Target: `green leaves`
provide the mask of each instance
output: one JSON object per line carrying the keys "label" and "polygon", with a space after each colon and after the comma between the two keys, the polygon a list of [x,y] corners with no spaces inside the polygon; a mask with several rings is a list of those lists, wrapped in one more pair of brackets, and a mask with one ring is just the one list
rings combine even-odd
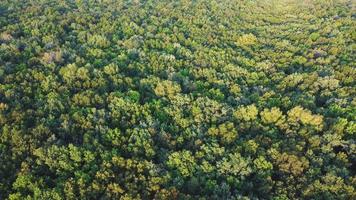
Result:
{"label": "green leaves", "polygon": [[315,32],[311,34],[310,34],[309,38],[313,41],[316,41],[320,36],[320,34],[316,32]]}
{"label": "green leaves", "polygon": [[233,116],[237,119],[243,121],[253,121],[257,119],[258,111],[256,106],[254,105],[249,105],[247,106],[242,106],[238,107],[236,111],[234,111]]}
{"label": "green leaves", "polygon": [[181,176],[185,177],[189,177],[193,175],[196,170],[196,165],[195,160],[193,156],[190,151],[185,150],[181,152],[173,152],[173,153],[169,155],[167,162],[167,166],[173,169],[176,169]]}
{"label": "green leaves", "polygon": [[231,175],[239,177],[243,177],[249,175],[252,171],[251,167],[249,165],[249,160],[248,160],[244,158],[238,153],[232,153],[234,154],[229,154],[228,157],[225,158],[217,163],[218,172],[223,175]]}
{"label": "green leaves", "polygon": [[96,35],[87,35],[88,39],[87,41],[89,45],[92,45],[94,47],[104,48],[109,46],[110,44],[110,43],[104,35],[94,34]]}
{"label": "green leaves", "polygon": [[142,1],[90,1],[52,0],[30,1],[1,1],[0,16],[0,199],[258,199],[355,199],[354,157],[355,149],[356,117],[354,43],[356,34],[354,28],[354,14],[347,0],[334,0],[296,1],[288,0],[252,1],[248,0]]}
{"label": "green leaves", "polygon": [[244,46],[248,46],[253,45],[257,43],[257,40],[256,36],[252,35],[254,34],[248,33],[250,34],[245,34],[241,36],[237,39],[236,44],[240,46],[240,45]]}
{"label": "green leaves", "polygon": [[280,125],[285,122],[285,117],[282,112],[281,112],[279,108],[274,107],[270,109],[264,109],[260,114],[262,122],[266,124],[271,124]]}
{"label": "green leaves", "polygon": [[233,123],[231,122],[227,123],[220,124],[218,127],[212,127],[208,129],[208,134],[212,136],[217,136],[221,137],[222,141],[227,144],[233,142],[238,136],[237,130],[235,128]]}
{"label": "green leaves", "polygon": [[259,157],[253,161],[254,165],[254,166],[257,170],[268,171],[273,169],[273,167],[272,163],[268,162],[263,156],[261,156]]}
{"label": "green leaves", "polygon": [[176,94],[181,92],[181,89],[179,85],[174,83],[170,81],[162,81],[161,83],[160,81],[154,89],[155,94],[160,97],[166,96],[165,97],[171,98]]}
{"label": "green leaves", "polygon": [[313,115],[311,112],[311,111],[305,109],[299,106],[297,106],[288,111],[288,122],[292,125],[298,123],[298,122],[302,124],[303,125],[309,125],[316,129],[317,130],[322,130],[323,126],[323,117],[320,115]]}

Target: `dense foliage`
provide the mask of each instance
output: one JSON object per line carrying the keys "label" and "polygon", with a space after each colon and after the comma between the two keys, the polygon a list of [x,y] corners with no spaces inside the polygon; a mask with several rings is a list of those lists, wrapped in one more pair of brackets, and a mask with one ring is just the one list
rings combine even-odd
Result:
{"label": "dense foliage", "polygon": [[356,199],[356,144],[356,87],[355,50],[356,30],[354,1],[350,0],[171,0],[124,1],[112,0],[0,0],[0,199],[256,199]]}

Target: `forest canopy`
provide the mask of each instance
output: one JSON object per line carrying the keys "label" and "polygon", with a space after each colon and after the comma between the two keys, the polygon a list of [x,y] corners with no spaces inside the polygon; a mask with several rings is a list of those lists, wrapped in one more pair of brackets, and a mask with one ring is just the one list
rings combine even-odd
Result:
{"label": "forest canopy", "polygon": [[356,15],[355,2],[350,0],[147,0],[0,0],[0,199],[18,200],[29,199],[67,200],[76,199],[207,199],[266,199],[281,200],[294,199],[335,200],[356,199],[356,62]]}

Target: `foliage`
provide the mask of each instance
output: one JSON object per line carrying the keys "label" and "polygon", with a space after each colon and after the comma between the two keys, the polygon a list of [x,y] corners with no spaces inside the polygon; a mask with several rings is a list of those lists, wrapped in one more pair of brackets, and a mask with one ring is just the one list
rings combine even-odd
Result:
{"label": "foliage", "polygon": [[56,199],[256,199],[356,199],[355,155],[356,117],[356,88],[355,49],[356,31],[354,2],[350,0],[162,0],[99,0],[0,0],[0,199]]}

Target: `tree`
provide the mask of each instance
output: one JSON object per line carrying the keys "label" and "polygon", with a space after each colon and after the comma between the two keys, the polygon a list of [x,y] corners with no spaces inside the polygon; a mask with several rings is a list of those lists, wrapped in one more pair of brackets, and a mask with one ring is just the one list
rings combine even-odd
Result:
{"label": "tree", "polygon": [[196,162],[193,156],[190,151],[185,151],[187,150],[180,152],[174,152],[169,155],[167,162],[167,166],[178,171],[179,174],[184,177],[192,177],[196,170]]}
{"label": "tree", "polygon": [[254,105],[250,105],[246,106],[241,106],[237,108],[237,109],[233,114],[236,119],[243,121],[252,121],[257,119],[258,111],[256,106]]}

